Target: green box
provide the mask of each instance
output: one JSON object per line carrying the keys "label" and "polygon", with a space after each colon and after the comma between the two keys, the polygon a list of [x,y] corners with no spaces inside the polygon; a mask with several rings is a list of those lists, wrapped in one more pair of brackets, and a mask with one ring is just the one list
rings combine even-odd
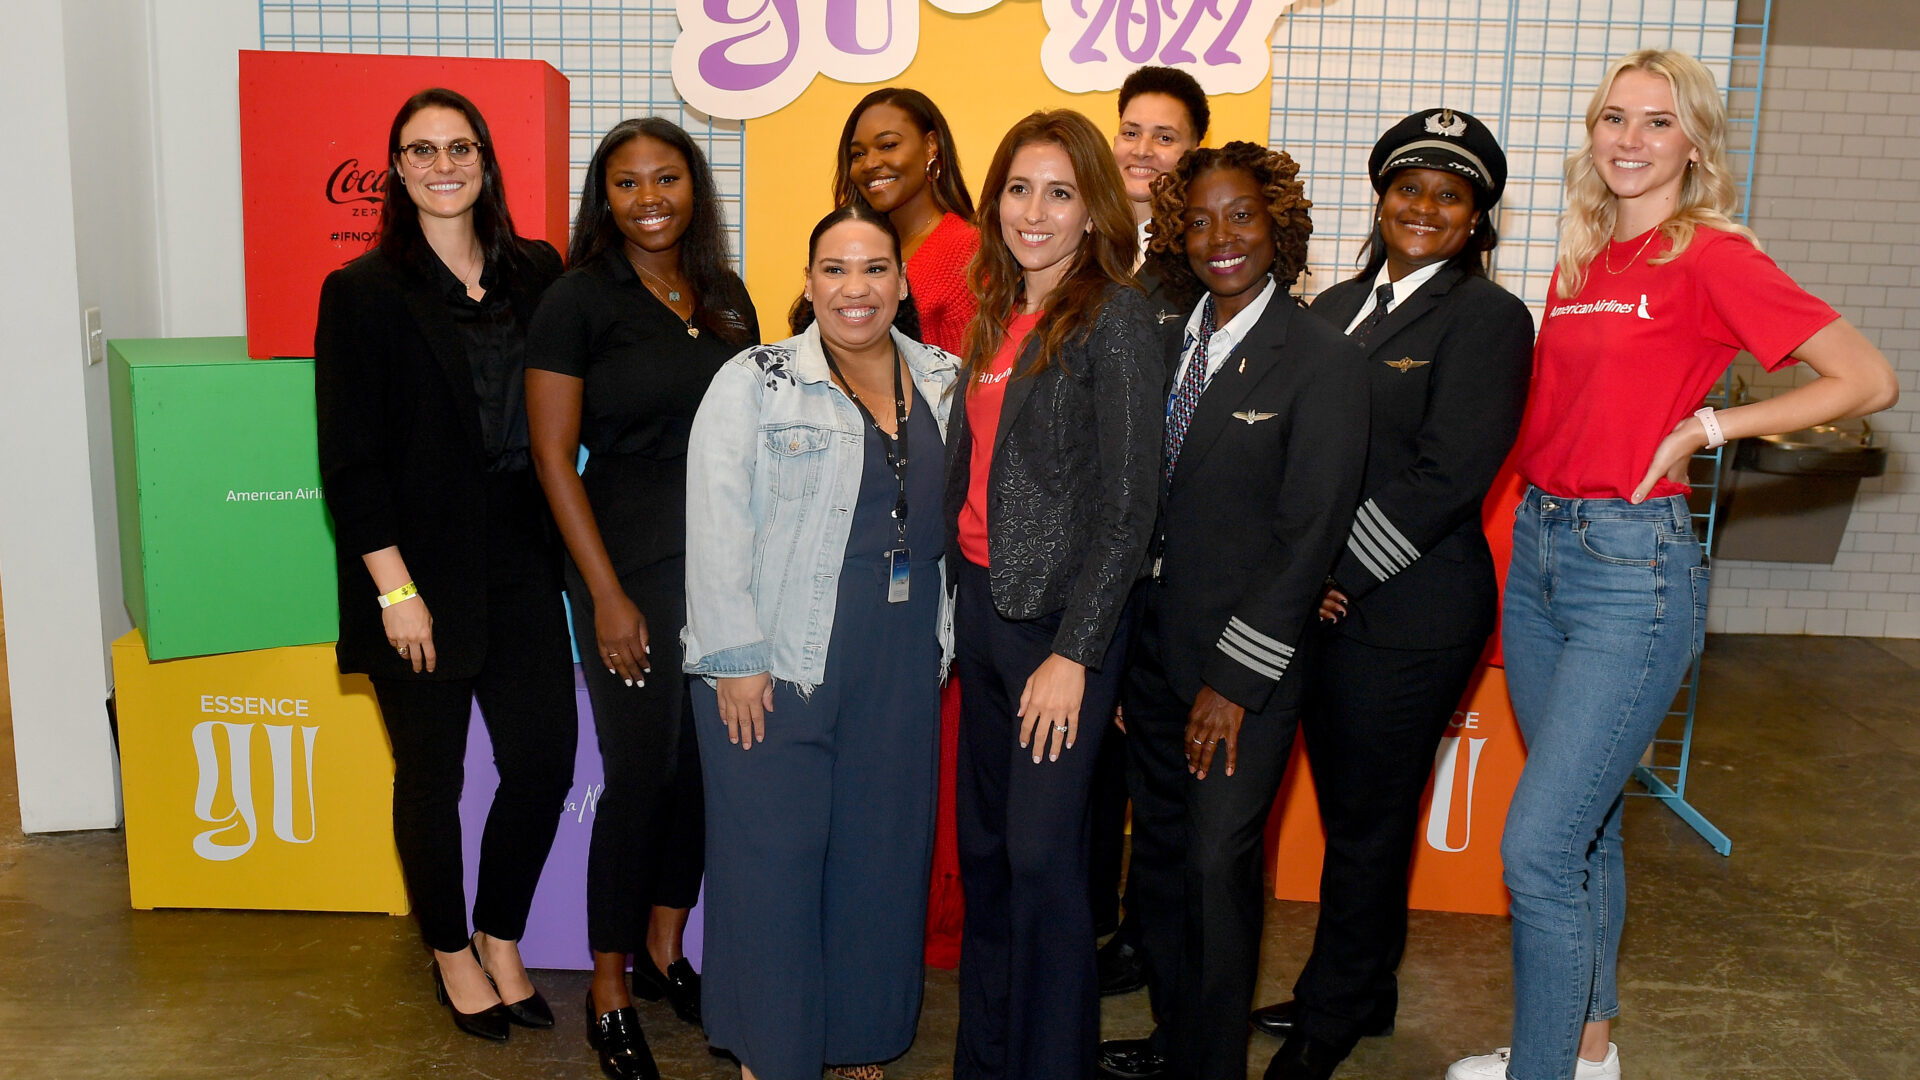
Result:
{"label": "green box", "polygon": [[311,359],[250,360],[242,337],[115,340],[109,343],[112,421],[125,602],[154,660],[335,641],[338,615],[331,521],[321,497]]}

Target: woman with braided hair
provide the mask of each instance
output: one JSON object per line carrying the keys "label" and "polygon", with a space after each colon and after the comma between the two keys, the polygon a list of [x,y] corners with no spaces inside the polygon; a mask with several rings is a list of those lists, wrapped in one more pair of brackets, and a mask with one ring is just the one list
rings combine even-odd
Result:
{"label": "woman with braided hair", "polygon": [[1150,1038],[1105,1043],[1099,1063],[1108,1076],[1243,1080],[1264,910],[1262,836],[1288,760],[1303,697],[1303,675],[1288,668],[1305,639],[1358,500],[1367,447],[1368,383],[1360,352],[1337,328],[1310,315],[1288,292],[1305,265],[1310,208],[1291,157],[1244,141],[1193,151],[1157,182],[1147,259],[1171,294],[1196,299],[1181,341],[1168,349],[1169,379],[1158,520],[1149,554],[1150,583],[1122,696],[1128,725],[1133,826],[1132,887],[1158,1028]]}

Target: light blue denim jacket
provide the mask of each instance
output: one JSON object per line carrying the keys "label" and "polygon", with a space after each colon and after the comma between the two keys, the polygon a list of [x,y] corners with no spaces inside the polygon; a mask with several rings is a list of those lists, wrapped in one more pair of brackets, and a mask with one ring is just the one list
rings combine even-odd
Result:
{"label": "light blue denim jacket", "polygon": [[[682,633],[685,672],[710,678],[746,676],[766,672],[807,692],[822,683],[838,594],[838,583],[864,467],[864,420],[853,402],[831,381],[817,326],[782,342],[749,348],[733,358],[713,379],[694,420],[688,452],[687,624]],[[938,348],[913,341],[895,330],[894,340],[922,397],[932,408],[943,439],[961,361]],[[952,653],[951,605],[943,565],[939,629],[943,674]]]}

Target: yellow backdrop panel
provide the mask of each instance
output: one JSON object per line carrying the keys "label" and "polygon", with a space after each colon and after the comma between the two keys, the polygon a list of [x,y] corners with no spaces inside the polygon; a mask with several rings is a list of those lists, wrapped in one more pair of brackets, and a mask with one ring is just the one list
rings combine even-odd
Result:
{"label": "yellow backdrop panel", "polygon": [[332,644],[280,648],[152,663],[137,629],[113,644],[131,897],[134,908],[180,907],[405,912],[409,909],[391,828],[392,758],[370,685],[363,677],[338,675]]}
{"label": "yellow backdrop panel", "polygon": [[[851,106],[880,85],[910,86],[929,95],[949,119],[970,191],[976,198],[994,149],[1010,125],[1033,110],[1066,107],[1082,111],[1110,137],[1117,126],[1117,92],[1078,94],[1063,91],[1047,80],[1040,66],[1040,44],[1047,31],[1038,0],[1009,0],[976,15],[953,15],[922,4],[919,52],[904,73],[885,84],[849,84],[818,76],[797,100],[779,112],[746,122],[744,193],[746,278],[767,341],[786,337],[786,311],[800,291],[810,228],[832,207],[831,184],[839,135]],[[1253,92],[1210,97],[1212,117],[1208,146],[1238,139],[1264,144],[1268,137],[1271,91],[1265,84]]]}

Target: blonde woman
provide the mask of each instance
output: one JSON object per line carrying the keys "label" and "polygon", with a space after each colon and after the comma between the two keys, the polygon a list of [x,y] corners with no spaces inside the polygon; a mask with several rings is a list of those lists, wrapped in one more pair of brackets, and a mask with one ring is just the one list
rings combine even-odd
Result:
{"label": "blonde woman", "polygon": [[[1509,689],[1529,753],[1508,817],[1502,851],[1512,901],[1515,1009],[1512,1047],[1455,1062],[1448,1079],[1564,1080],[1621,1076],[1618,1054],[1608,1035],[1618,1008],[1614,975],[1624,904],[1620,823],[1623,785],[1657,729],[1704,638],[1708,579],[1686,504],[1688,462],[1694,453],[1731,439],[1789,430],[1887,408],[1898,396],[1896,378],[1879,351],[1825,303],[1801,290],[1729,216],[1737,200],[1725,160],[1726,123],[1721,93],[1698,60],[1671,51],[1643,50],[1613,64],[1585,112],[1588,137],[1567,163],[1560,257],[1535,353],[1535,381],[1516,462],[1529,487],[1517,514],[1503,628]],[[1701,408],[1703,398],[1742,348],[1770,369],[1805,361],[1821,378],[1768,400],[1724,411]]]}

